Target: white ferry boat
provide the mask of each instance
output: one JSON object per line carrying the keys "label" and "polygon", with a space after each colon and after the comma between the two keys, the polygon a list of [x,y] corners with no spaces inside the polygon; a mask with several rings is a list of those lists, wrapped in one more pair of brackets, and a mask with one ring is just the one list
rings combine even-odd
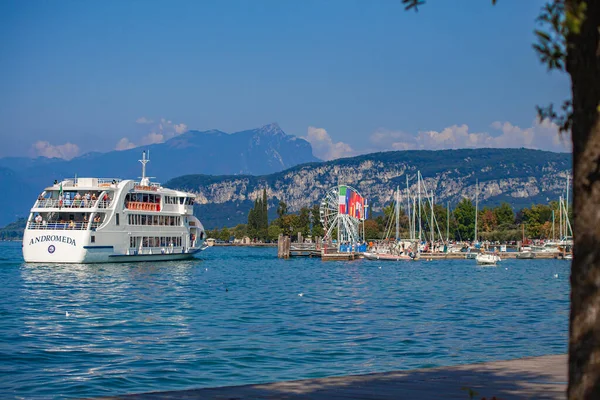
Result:
{"label": "white ferry boat", "polygon": [[96,178],[79,178],[56,181],[41,193],[30,212],[23,238],[23,256],[26,262],[47,263],[85,263],[178,260],[191,258],[200,251],[205,249],[205,232],[202,224],[193,214],[194,194],[163,188],[157,183],[152,183],[146,175],[146,165],[149,161],[144,151],[142,159],[142,177],[140,181]]}

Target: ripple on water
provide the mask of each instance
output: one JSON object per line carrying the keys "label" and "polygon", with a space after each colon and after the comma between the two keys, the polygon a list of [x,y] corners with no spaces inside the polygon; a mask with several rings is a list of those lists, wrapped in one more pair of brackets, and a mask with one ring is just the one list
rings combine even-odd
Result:
{"label": "ripple on water", "polygon": [[93,265],[26,265],[21,263],[20,244],[0,243],[0,316],[3,328],[0,340],[0,397],[81,397],[240,384],[437,366],[566,352],[568,309],[568,263],[560,260],[505,260],[500,268],[479,268],[468,260],[393,264],[363,261],[324,263],[317,259],[277,260],[275,249],[211,248],[198,260],[177,263]]}

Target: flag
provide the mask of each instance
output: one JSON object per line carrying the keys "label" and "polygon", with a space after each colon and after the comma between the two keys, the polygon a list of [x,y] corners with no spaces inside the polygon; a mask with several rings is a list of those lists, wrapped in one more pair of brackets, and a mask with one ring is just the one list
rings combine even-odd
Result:
{"label": "flag", "polygon": [[63,204],[63,186],[61,181],[59,188],[59,197],[58,195],[59,203],[59,208],[61,208]]}
{"label": "flag", "polygon": [[340,186],[339,189],[339,213],[341,214],[345,214],[347,213],[346,192],[346,186]]}

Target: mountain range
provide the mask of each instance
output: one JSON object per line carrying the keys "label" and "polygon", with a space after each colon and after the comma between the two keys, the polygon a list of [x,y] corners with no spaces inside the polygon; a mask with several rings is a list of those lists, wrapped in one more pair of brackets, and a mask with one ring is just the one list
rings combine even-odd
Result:
{"label": "mountain range", "polygon": [[14,157],[0,158],[0,181],[4,195],[0,197],[0,226],[4,225],[26,215],[41,190],[49,185],[56,179],[77,176],[81,177],[136,178],[141,175],[141,166],[138,161],[141,157],[142,150],[148,150],[151,158],[147,171],[157,182],[164,182],[172,178],[186,174],[202,173],[207,174],[248,174],[259,175],[277,172],[302,163],[319,161],[312,153],[312,147],[306,140],[287,134],[276,124],[270,124],[263,127],[229,134],[218,130],[200,131],[189,131],[172,138],[166,142],[132,149],[104,153],[92,152],[70,160],[40,157],[36,158]]}
{"label": "mountain range", "polygon": [[290,212],[298,211],[302,207],[320,202],[327,190],[339,184],[346,184],[354,187],[368,199],[373,212],[380,212],[385,205],[392,201],[396,187],[405,190],[408,176],[410,190],[415,194],[417,189],[416,171],[421,171],[428,192],[433,189],[436,203],[454,205],[464,197],[474,199],[478,180],[480,206],[494,206],[506,200],[516,210],[535,203],[545,203],[551,200],[557,200],[566,188],[567,177],[571,175],[572,159],[570,154],[524,149],[463,149],[457,150],[423,151],[397,151],[377,153],[325,162],[302,164],[280,172],[259,176],[244,175],[230,176],[188,175],[179,177],[166,182],[165,186],[193,192],[197,195],[196,213],[207,228],[230,226],[246,222],[247,214],[255,199],[266,189],[268,197],[269,218],[274,218],[279,200],[285,201]]}

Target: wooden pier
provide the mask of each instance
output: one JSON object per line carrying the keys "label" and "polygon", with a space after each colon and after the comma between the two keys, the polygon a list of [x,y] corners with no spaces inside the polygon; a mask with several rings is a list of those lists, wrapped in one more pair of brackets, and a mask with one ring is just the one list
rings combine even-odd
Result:
{"label": "wooden pier", "polygon": [[475,393],[472,398],[477,399],[495,397],[502,400],[515,399],[566,399],[567,377],[567,355],[550,355],[538,357],[446,367],[377,373],[261,384],[138,394],[110,397],[103,399],[130,399],[143,400],[166,399],[226,399],[245,400],[268,399],[300,399],[323,400],[354,399],[385,400],[409,399],[449,399],[464,400],[470,398],[469,389]]}
{"label": "wooden pier", "polygon": [[[323,261],[350,261],[364,258],[361,252],[338,252],[338,249],[334,245],[325,243],[319,238],[315,238],[315,242],[306,242],[299,232],[297,241],[292,243],[289,236],[280,235],[277,242],[278,252],[278,257],[285,259],[295,257],[321,257]],[[474,259],[477,253],[471,253],[460,252],[456,253],[420,253],[419,257],[415,260],[427,261],[444,260],[465,260]],[[527,259],[563,259],[566,255],[562,253],[551,253],[535,253],[534,258]],[[501,259],[514,259],[519,258],[520,253],[515,251],[498,253]]]}

